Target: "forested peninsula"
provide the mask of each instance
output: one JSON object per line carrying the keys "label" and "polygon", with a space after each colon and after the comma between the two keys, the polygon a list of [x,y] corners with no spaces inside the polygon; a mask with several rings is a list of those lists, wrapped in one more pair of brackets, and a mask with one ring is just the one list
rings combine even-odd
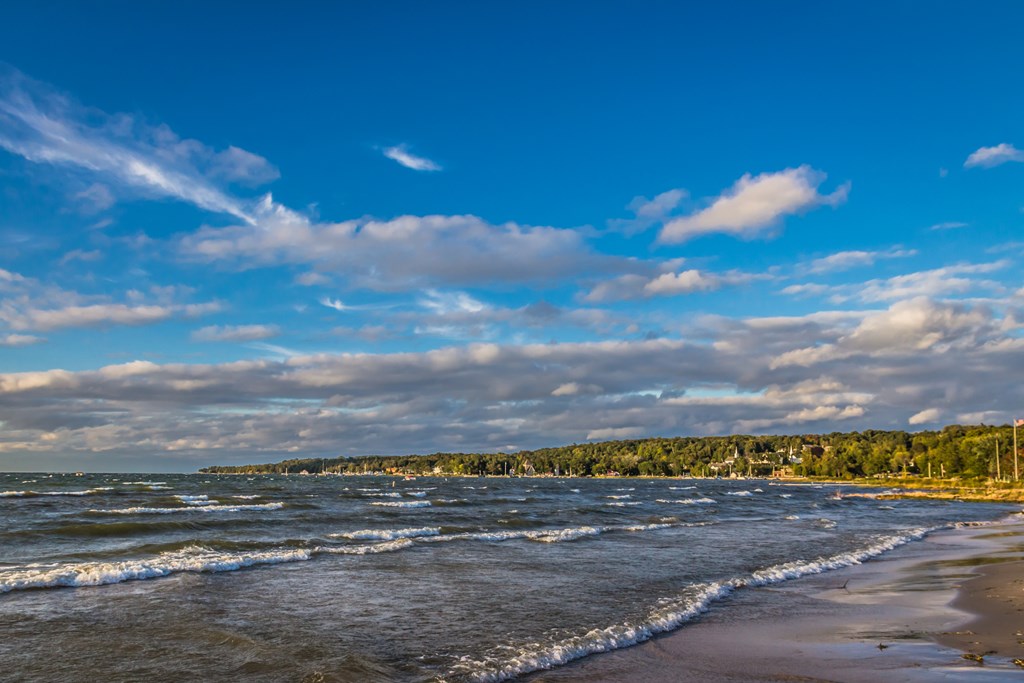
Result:
{"label": "forested peninsula", "polygon": [[586,443],[508,453],[437,453],[426,455],[334,457],[294,459],[273,463],[201,468],[203,473],[256,474],[341,474],[597,476],[755,476],[787,475],[852,479],[890,475],[1013,480],[1019,475],[1015,468],[1013,426],[950,426],[937,431],[912,432],[871,430],[844,433],[756,436],[747,435],[653,438]]}

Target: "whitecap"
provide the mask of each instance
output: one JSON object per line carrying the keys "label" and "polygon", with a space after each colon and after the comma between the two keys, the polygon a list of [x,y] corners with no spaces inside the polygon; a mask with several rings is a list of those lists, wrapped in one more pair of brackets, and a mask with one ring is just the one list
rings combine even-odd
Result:
{"label": "whitecap", "polygon": [[180,550],[162,553],[149,559],[139,559],[111,562],[85,562],[54,565],[47,568],[37,568],[28,566],[0,569],[0,593],[35,588],[94,586],[160,577],[179,572],[212,572],[231,571],[254,565],[308,560],[312,556],[309,550],[293,549],[243,553],[222,553],[199,546],[191,546]]}
{"label": "whitecap", "polygon": [[388,529],[367,529],[349,532],[328,534],[329,537],[340,538],[346,538],[356,540],[379,540],[383,541],[426,536],[435,536],[440,534],[440,527],[420,527],[418,528]]}
{"label": "whitecap", "polygon": [[715,500],[707,497],[703,497],[701,498],[690,498],[670,500],[671,499],[657,499],[657,502],[669,504],[712,504],[716,502]]}
{"label": "whitecap", "polygon": [[432,505],[430,501],[420,500],[416,500],[414,501],[375,501],[370,503],[370,505],[383,507],[406,508],[416,508],[429,507]]}
{"label": "whitecap", "polygon": [[184,507],[135,507],[112,509],[93,509],[88,512],[107,514],[169,514],[186,512],[190,513],[197,512],[226,512],[263,511],[276,510],[284,507],[284,502],[273,502],[262,504],[224,504],[192,505]]}

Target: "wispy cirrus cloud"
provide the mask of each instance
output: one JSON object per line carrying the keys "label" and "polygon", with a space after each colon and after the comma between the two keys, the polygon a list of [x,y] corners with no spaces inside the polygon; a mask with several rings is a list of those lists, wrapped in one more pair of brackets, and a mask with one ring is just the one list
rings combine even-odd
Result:
{"label": "wispy cirrus cloud", "polygon": [[113,201],[115,191],[180,200],[211,212],[231,215],[248,223],[254,222],[245,201],[231,195],[219,186],[218,181],[257,184],[277,177],[277,170],[263,158],[236,147],[217,152],[196,140],[181,138],[165,125],[152,126],[128,114],[109,115],[84,107],[51,87],[31,79],[12,67],[0,65],[0,147],[35,163],[66,167],[100,176],[105,183],[91,185],[76,197],[95,211],[108,207]]}
{"label": "wispy cirrus cloud", "polygon": [[381,151],[385,157],[394,161],[406,168],[417,171],[441,171],[442,167],[435,162],[425,157],[416,155],[410,152],[405,144],[402,144],[385,148]]}
{"label": "wispy cirrus cloud", "polygon": [[947,222],[942,222],[931,225],[928,229],[932,231],[937,231],[958,229],[968,227],[969,223],[958,221],[945,221]]}
{"label": "wispy cirrus cloud", "polygon": [[845,201],[850,189],[848,182],[829,194],[820,194],[819,188],[826,178],[825,173],[804,165],[773,173],[763,173],[756,176],[745,174],[734,185],[712,201],[708,207],[695,213],[667,221],[659,234],[659,241],[666,243],[679,243],[707,234],[719,233],[749,239],[766,234],[773,230],[785,216],[802,213],[823,205],[835,206]]}
{"label": "wispy cirrus cloud", "polygon": [[873,265],[880,260],[911,257],[917,254],[917,250],[894,247],[890,249],[878,251],[852,250],[838,252],[812,261],[806,264],[807,271],[814,274],[843,271],[859,267],[867,267]]}
{"label": "wispy cirrus cloud", "polygon": [[1012,144],[1002,143],[991,147],[982,147],[970,154],[963,164],[965,168],[979,167],[984,168],[989,168],[1010,162],[1024,162],[1024,150],[1016,149]]}
{"label": "wispy cirrus cloud", "polygon": [[663,223],[679,206],[689,195],[684,189],[672,189],[656,195],[652,200],[642,196],[635,197],[627,207],[635,216],[630,219],[612,219],[608,223],[610,229],[630,235],[646,230],[654,225]]}
{"label": "wispy cirrus cloud", "polygon": [[897,275],[889,278],[876,278],[864,282],[851,284],[800,283],[788,286],[781,290],[781,294],[797,296],[828,296],[833,303],[856,301],[868,303],[886,302],[917,297],[938,297],[961,296],[972,292],[986,291],[999,295],[1006,294],[1006,286],[999,282],[983,276],[992,274],[1010,267],[1010,260],[1003,259],[997,261],[982,263],[963,263]]}

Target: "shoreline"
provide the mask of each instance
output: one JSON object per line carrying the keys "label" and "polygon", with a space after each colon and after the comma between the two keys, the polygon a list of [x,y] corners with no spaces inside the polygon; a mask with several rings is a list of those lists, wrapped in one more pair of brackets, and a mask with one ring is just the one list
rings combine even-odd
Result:
{"label": "shoreline", "polygon": [[[532,683],[625,683],[638,680],[653,683],[713,681],[830,681],[847,683],[1003,680],[1023,674],[1014,660],[1024,658],[1024,596],[1024,519],[1017,515],[988,525],[938,531],[864,563],[771,586],[744,589],[715,604],[705,613],[679,629],[635,646],[592,656],[523,678]],[[963,655],[983,655],[981,663]]]}

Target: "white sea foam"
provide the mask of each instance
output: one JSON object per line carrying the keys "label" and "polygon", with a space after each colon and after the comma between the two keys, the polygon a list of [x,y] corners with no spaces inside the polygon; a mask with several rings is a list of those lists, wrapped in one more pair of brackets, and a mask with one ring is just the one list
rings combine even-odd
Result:
{"label": "white sea foam", "polygon": [[418,528],[388,529],[367,529],[349,532],[330,534],[327,536],[337,538],[347,538],[355,540],[392,540],[428,536],[435,536],[440,534],[440,527],[420,527]]}
{"label": "white sea foam", "polygon": [[800,519],[798,515],[788,515],[784,517],[785,520],[789,520],[791,521]]}
{"label": "white sea foam", "polygon": [[605,506],[617,507],[621,507],[641,505],[643,503],[640,501],[627,501],[625,502],[621,501],[605,502]]}
{"label": "white sea foam", "polygon": [[672,504],[712,504],[716,502],[715,500],[707,497],[700,498],[690,498],[670,500],[671,499],[657,499],[657,502],[661,503]]}
{"label": "white sea foam", "polygon": [[784,493],[783,494],[779,494],[779,497],[783,498],[787,498],[787,499],[792,497],[792,494]]}
{"label": "white sea foam", "polygon": [[395,498],[399,498],[403,495],[398,492],[368,492],[364,494],[367,497],[380,497]]}
{"label": "white sea foam", "polygon": [[8,491],[0,492],[0,497],[34,497],[49,496],[56,497],[65,496],[78,497],[99,494],[108,491],[113,490],[114,487],[98,487],[90,489],[80,490],[56,491],[34,491],[30,490],[16,491]]}
{"label": "white sea foam", "polygon": [[427,495],[427,491],[417,490],[410,490],[404,492],[407,496],[417,497],[421,498]]}
{"label": "white sea foam", "polygon": [[189,495],[179,494],[174,496],[184,504],[189,505],[202,506],[216,504],[220,501],[211,501],[208,495],[204,494],[198,495]]}
{"label": "white sea foam", "polygon": [[628,499],[632,497],[631,495],[627,494],[623,495],[611,495],[605,496],[606,498],[613,499]]}
{"label": "white sea foam", "polygon": [[751,491],[745,490],[726,492],[725,495],[738,496],[743,496],[741,497],[749,496],[753,495]]}
{"label": "white sea foam", "polygon": [[321,553],[353,555],[360,555],[373,554],[398,551],[413,545],[414,541],[408,538],[404,538],[374,544],[358,546],[352,546],[330,547],[323,546],[316,548],[316,552]]}
{"label": "white sea foam", "polygon": [[430,501],[420,500],[414,501],[379,501],[371,502],[370,505],[383,507],[406,508],[417,508],[428,507],[432,505]]}
{"label": "white sea foam", "polygon": [[190,513],[197,512],[225,512],[262,511],[276,510],[284,507],[284,502],[272,502],[263,504],[237,504],[233,505],[227,504],[191,505],[184,507],[135,507],[111,509],[95,509],[88,511],[93,513],[114,514],[169,514],[186,512]]}
{"label": "white sea foam", "polygon": [[690,490],[698,488],[695,486],[681,486],[683,487],[670,486],[669,489],[672,490]]}
{"label": "white sea foam", "polygon": [[199,546],[192,546],[181,550],[162,553],[152,558],[109,562],[85,562],[60,564],[45,568],[25,566],[0,570],[0,593],[36,588],[94,586],[160,577],[179,572],[213,572],[230,571],[254,565],[308,560],[312,556],[309,550],[294,549],[241,553],[223,553]]}
{"label": "white sea foam", "polygon": [[261,497],[259,494],[251,494],[249,495],[236,495],[232,496],[232,498],[244,500],[248,500],[257,499]]}

